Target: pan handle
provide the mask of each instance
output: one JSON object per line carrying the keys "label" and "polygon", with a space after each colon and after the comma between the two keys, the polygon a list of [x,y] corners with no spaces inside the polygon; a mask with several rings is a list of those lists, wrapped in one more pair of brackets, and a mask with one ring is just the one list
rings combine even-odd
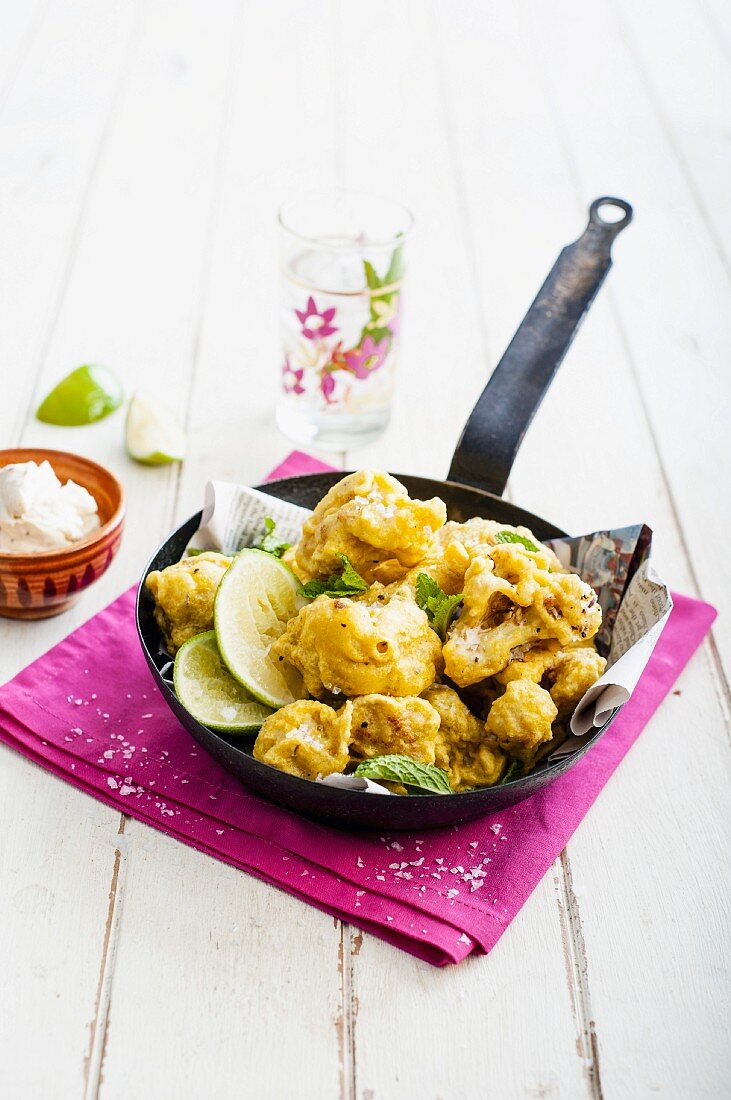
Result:
{"label": "pan handle", "polygon": [[[448,476],[449,480],[502,495],[516,455],[528,428],[585,315],[611,266],[611,245],[615,238],[632,220],[633,210],[629,203],[619,198],[603,196],[590,203],[588,223],[580,238],[563,249],[479,398],[465,426],[453,457]],[[617,221],[605,220],[601,211],[606,207],[616,208],[623,213]]]}

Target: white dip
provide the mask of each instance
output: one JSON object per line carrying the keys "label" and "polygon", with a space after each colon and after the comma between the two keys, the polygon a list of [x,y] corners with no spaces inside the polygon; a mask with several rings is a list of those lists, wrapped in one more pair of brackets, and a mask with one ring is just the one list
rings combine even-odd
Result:
{"label": "white dip", "polygon": [[62,485],[48,461],[39,464],[32,461],[0,466],[0,553],[34,553],[66,547],[86,537],[100,526],[96,500],[86,489],[70,480]]}

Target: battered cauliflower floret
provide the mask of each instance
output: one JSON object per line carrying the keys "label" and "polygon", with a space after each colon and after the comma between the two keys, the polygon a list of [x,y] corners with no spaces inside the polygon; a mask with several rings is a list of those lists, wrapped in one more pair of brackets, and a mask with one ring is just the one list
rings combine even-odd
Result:
{"label": "battered cauliflower floret", "polygon": [[601,623],[601,610],[594,590],[577,575],[553,572],[551,552],[544,548],[532,552],[517,544],[497,544],[486,556],[474,558],[465,573],[463,610],[452,629],[444,650],[446,674],[460,686],[466,686],[503,671],[517,648],[539,641],[556,640],[563,646],[593,638]]}
{"label": "battered cauliflower floret", "polygon": [[414,572],[423,571],[434,577],[449,596],[462,591],[465,573],[471,561],[478,557],[486,556],[494,546],[501,545],[496,537],[500,533],[511,533],[528,539],[539,547],[542,561],[552,570],[559,572],[562,568],[560,561],[550,549],[539,542],[529,529],[521,526],[515,527],[496,521],[476,517],[461,523],[449,521],[437,532],[431,548],[426,558]]}
{"label": "battered cauliflower floret", "polygon": [[440,718],[439,736],[436,753],[435,763],[447,771],[452,788],[457,791],[476,786],[493,785],[500,778],[507,760],[502,752],[487,735],[483,723],[473,715],[454,690],[445,685],[434,685],[423,696],[437,712]]}
{"label": "battered cauliflower floret", "polygon": [[338,712],[323,703],[310,700],[300,700],[285,706],[268,717],[262,725],[254,745],[253,755],[257,760],[301,778],[311,779],[343,771],[349,760],[348,748],[350,737],[352,703],[348,702]]}
{"label": "battered cauliflower floret", "polygon": [[486,729],[509,754],[527,763],[531,763],[539,746],[552,738],[552,724],[558,716],[557,708],[549,693],[531,680],[515,680],[508,683],[504,694],[492,704],[486,723]]}
{"label": "battered cauliflower floret", "polygon": [[501,671],[509,662],[513,650],[540,637],[543,622],[531,607],[521,607],[517,602],[514,586],[496,575],[493,559],[477,557],[468,567],[464,580],[464,598],[462,612],[450,632],[443,651],[446,675],[461,687],[476,683]]}
{"label": "battered cauliflower floret", "polygon": [[560,643],[555,639],[530,645],[512,652],[510,663],[499,673],[495,677],[499,684],[505,685],[514,680],[526,679],[531,680],[535,683],[540,683],[544,676],[554,665],[561,651]]}
{"label": "battered cauliflower floret", "polygon": [[303,525],[302,537],[289,558],[302,579],[323,578],[340,568],[339,554],[346,554],[360,574],[369,582],[376,579],[388,582],[399,579],[425,556],[437,531],[446,521],[446,506],[438,497],[427,501],[410,500],[406,487],[385,472],[363,470],[346,476],[327,493]]}
{"label": "battered cauliflower floret", "polygon": [[407,598],[396,598],[367,602],[321,596],[302,609],[271,648],[271,654],[287,661],[301,672],[308,692],[319,699],[332,693],[350,697],[375,694],[395,696],[412,696],[420,694],[433,683],[442,666],[440,639],[429,625],[426,614]]}
{"label": "battered cauliflower floret", "polygon": [[161,570],[151,572],[144,583],[155,601],[155,618],[163,636],[169,653],[174,656],[177,651],[189,638],[213,628],[213,609],[215,597],[220,582],[232,559],[216,552],[206,552],[184,559]]}
{"label": "battered cauliflower floret", "polygon": [[357,697],[352,704],[351,735],[350,753],[358,759],[366,759],[389,754],[403,754],[422,763],[433,764],[439,736],[440,717],[436,710],[424,699],[412,697],[396,698],[379,694]]}
{"label": "battered cauliflower floret", "polygon": [[550,693],[561,717],[572,713],[584,694],[602,675],[606,667],[606,660],[591,648],[583,647],[561,652],[548,675],[548,680],[552,681]]}
{"label": "battered cauliflower floret", "polygon": [[475,787],[494,786],[500,779],[505,769],[506,757],[503,752],[486,739],[481,744],[463,743],[453,745],[450,752],[449,761],[446,767],[453,790],[459,792]]}

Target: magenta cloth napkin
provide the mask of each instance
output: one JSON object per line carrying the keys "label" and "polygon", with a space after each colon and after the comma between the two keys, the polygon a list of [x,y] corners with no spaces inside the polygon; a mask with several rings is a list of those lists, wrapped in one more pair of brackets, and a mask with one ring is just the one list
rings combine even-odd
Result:
{"label": "magenta cloth napkin", "polygon": [[[263,879],[437,966],[459,961],[472,952],[489,952],[562,849],[709,629],[716,613],[708,604],[676,594],[675,607],[634,696],[610,730],[573,770],[527,801],[473,824],[414,835],[341,832],[306,820],[249,792],[205,753],[175,719],[160,696],[141,653],[134,624],[134,590],[130,590],[0,689],[0,740],[100,800],[199,849]],[[295,451],[271,476],[280,477],[330,468]]]}

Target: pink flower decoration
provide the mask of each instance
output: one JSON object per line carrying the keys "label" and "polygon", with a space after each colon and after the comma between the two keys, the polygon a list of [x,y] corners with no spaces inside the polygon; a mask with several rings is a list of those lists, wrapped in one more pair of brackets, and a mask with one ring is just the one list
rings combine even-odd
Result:
{"label": "pink flower decoration", "polygon": [[389,338],[385,336],[376,344],[371,336],[367,334],[359,347],[344,352],[342,357],[345,367],[359,379],[366,379],[383,365],[387,354],[389,343]]}
{"label": "pink flower decoration", "polygon": [[314,298],[309,296],[305,311],[294,310],[302,326],[302,335],[311,340],[315,340],[329,336],[338,331],[338,327],[331,324],[336,314],[336,308],[332,307],[323,311],[318,310]]}
{"label": "pink flower decoration", "polygon": [[337,398],[333,395],[336,388],[336,383],[335,379],[331,373],[323,375],[321,381],[320,388],[326,403],[331,404],[337,403]]}
{"label": "pink flower decoration", "polygon": [[291,366],[288,357],[286,357],[282,369],[282,381],[284,392],[289,393],[301,394],[305,392],[305,388],[302,384],[304,373],[304,368],[294,370]]}

